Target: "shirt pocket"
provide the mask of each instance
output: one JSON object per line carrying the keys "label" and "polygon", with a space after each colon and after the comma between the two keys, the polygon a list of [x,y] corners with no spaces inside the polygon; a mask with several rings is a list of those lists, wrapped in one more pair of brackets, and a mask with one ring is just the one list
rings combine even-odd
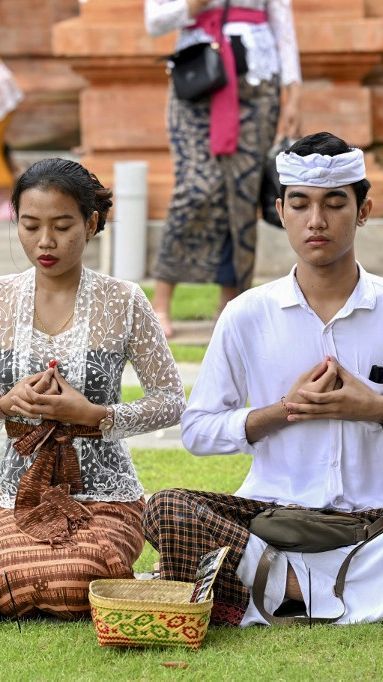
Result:
{"label": "shirt pocket", "polygon": [[[383,395],[383,384],[372,381],[363,375],[358,372],[353,372],[356,379],[360,380],[363,383],[373,391],[379,395]],[[372,421],[364,421],[363,423],[368,431],[382,431],[382,424]]]}

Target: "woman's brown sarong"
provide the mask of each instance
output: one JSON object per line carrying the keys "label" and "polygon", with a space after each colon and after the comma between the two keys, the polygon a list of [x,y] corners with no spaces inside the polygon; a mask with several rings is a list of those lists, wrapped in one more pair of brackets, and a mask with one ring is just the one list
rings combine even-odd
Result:
{"label": "woman's brown sarong", "polygon": [[65,619],[77,618],[89,613],[88,589],[90,581],[97,578],[133,578],[132,566],[142,551],[144,543],[142,520],[145,503],[143,499],[132,502],[78,502],[69,494],[82,492],[82,483],[76,452],[72,443],[73,438],[80,435],[95,438],[102,436],[97,429],[76,425],[66,425],[47,420],[36,426],[6,421],[8,437],[16,438],[13,445],[20,455],[27,456],[38,453],[32,465],[21,478],[14,510],[0,509],[0,615],[31,615],[38,610],[53,614]]}
{"label": "woman's brown sarong", "polygon": [[133,578],[132,566],[141,553],[144,543],[141,521],[145,505],[143,499],[131,503],[113,502],[88,502],[82,504],[92,515],[87,528],[79,528],[74,537],[75,543],[61,546],[35,541],[16,527],[13,509],[0,509],[0,615],[14,616],[12,601],[4,576],[4,570],[7,574],[18,615],[36,616],[39,611],[52,614],[62,619],[75,619],[87,615],[90,609],[88,595],[90,581],[99,578]]}

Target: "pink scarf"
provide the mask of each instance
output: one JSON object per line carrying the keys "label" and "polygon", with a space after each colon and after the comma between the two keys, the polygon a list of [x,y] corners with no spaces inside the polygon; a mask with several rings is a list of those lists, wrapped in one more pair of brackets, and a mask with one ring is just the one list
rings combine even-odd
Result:
{"label": "pink scarf", "polygon": [[[189,29],[201,27],[217,42],[221,44],[221,53],[228,81],[226,86],[212,94],[211,99],[210,124],[210,143],[211,151],[214,156],[223,154],[228,155],[234,154],[237,149],[239,130],[239,106],[237,80],[234,57],[229,40],[222,36],[221,25],[223,9],[210,9],[196,16],[195,24]],[[267,21],[266,11],[237,8],[229,8],[227,22],[242,22],[259,24]]]}

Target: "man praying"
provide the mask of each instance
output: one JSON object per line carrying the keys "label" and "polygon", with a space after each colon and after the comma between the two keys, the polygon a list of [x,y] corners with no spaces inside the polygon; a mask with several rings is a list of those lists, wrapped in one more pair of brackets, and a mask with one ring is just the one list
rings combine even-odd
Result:
{"label": "man praying", "polygon": [[256,607],[252,591],[256,572],[267,543],[248,529],[262,506],[277,505],[360,513],[372,521],[383,513],[383,278],[367,273],[356,260],[354,243],[357,229],[364,227],[371,210],[363,153],[332,134],[323,132],[302,138],[276,158],[282,192],[276,206],[296,258],[296,264],[287,276],[251,289],[229,303],[219,318],[182,422],[184,447],[197,456],[244,453],[252,455],[250,470],[241,487],[232,495],[175,489],[159,491],[150,499],[144,519],[146,537],[160,553],[160,575],[164,579],[193,581],[200,555],[227,544],[231,547],[215,582],[212,622],[242,625],[274,622],[264,614],[301,613],[342,623],[371,622],[383,619],[383,534],[374,538],[352,557],[347,572],[342,599],[333,590],[340,566],[355,545],[320,552],[274,551],[265,588],[263,608]]}

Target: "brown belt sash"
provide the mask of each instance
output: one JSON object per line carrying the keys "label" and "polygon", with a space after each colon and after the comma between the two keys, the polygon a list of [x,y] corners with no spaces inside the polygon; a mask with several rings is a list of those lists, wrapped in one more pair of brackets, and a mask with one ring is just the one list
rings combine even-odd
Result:
{"label": "brown belt sash", "polygon": [[23,457],[29,457],[37,452],[37,456],[31,466],[21,477],[16,498],[14,514],[17,528],[36,541],[62,545],[73,542],[72,536],[79,527],[86,527],[92,515],[85,506],[73,499],[69,494],[82,492],[83,488],[77,454],[72,442],[74,437],[101,438],[101,433],[97,428],[80,425],[67,425],[56,421],[44,420],[40,425],[31,425],[6,420],[5,424],[8,437],[14,439],[13,447]]}

